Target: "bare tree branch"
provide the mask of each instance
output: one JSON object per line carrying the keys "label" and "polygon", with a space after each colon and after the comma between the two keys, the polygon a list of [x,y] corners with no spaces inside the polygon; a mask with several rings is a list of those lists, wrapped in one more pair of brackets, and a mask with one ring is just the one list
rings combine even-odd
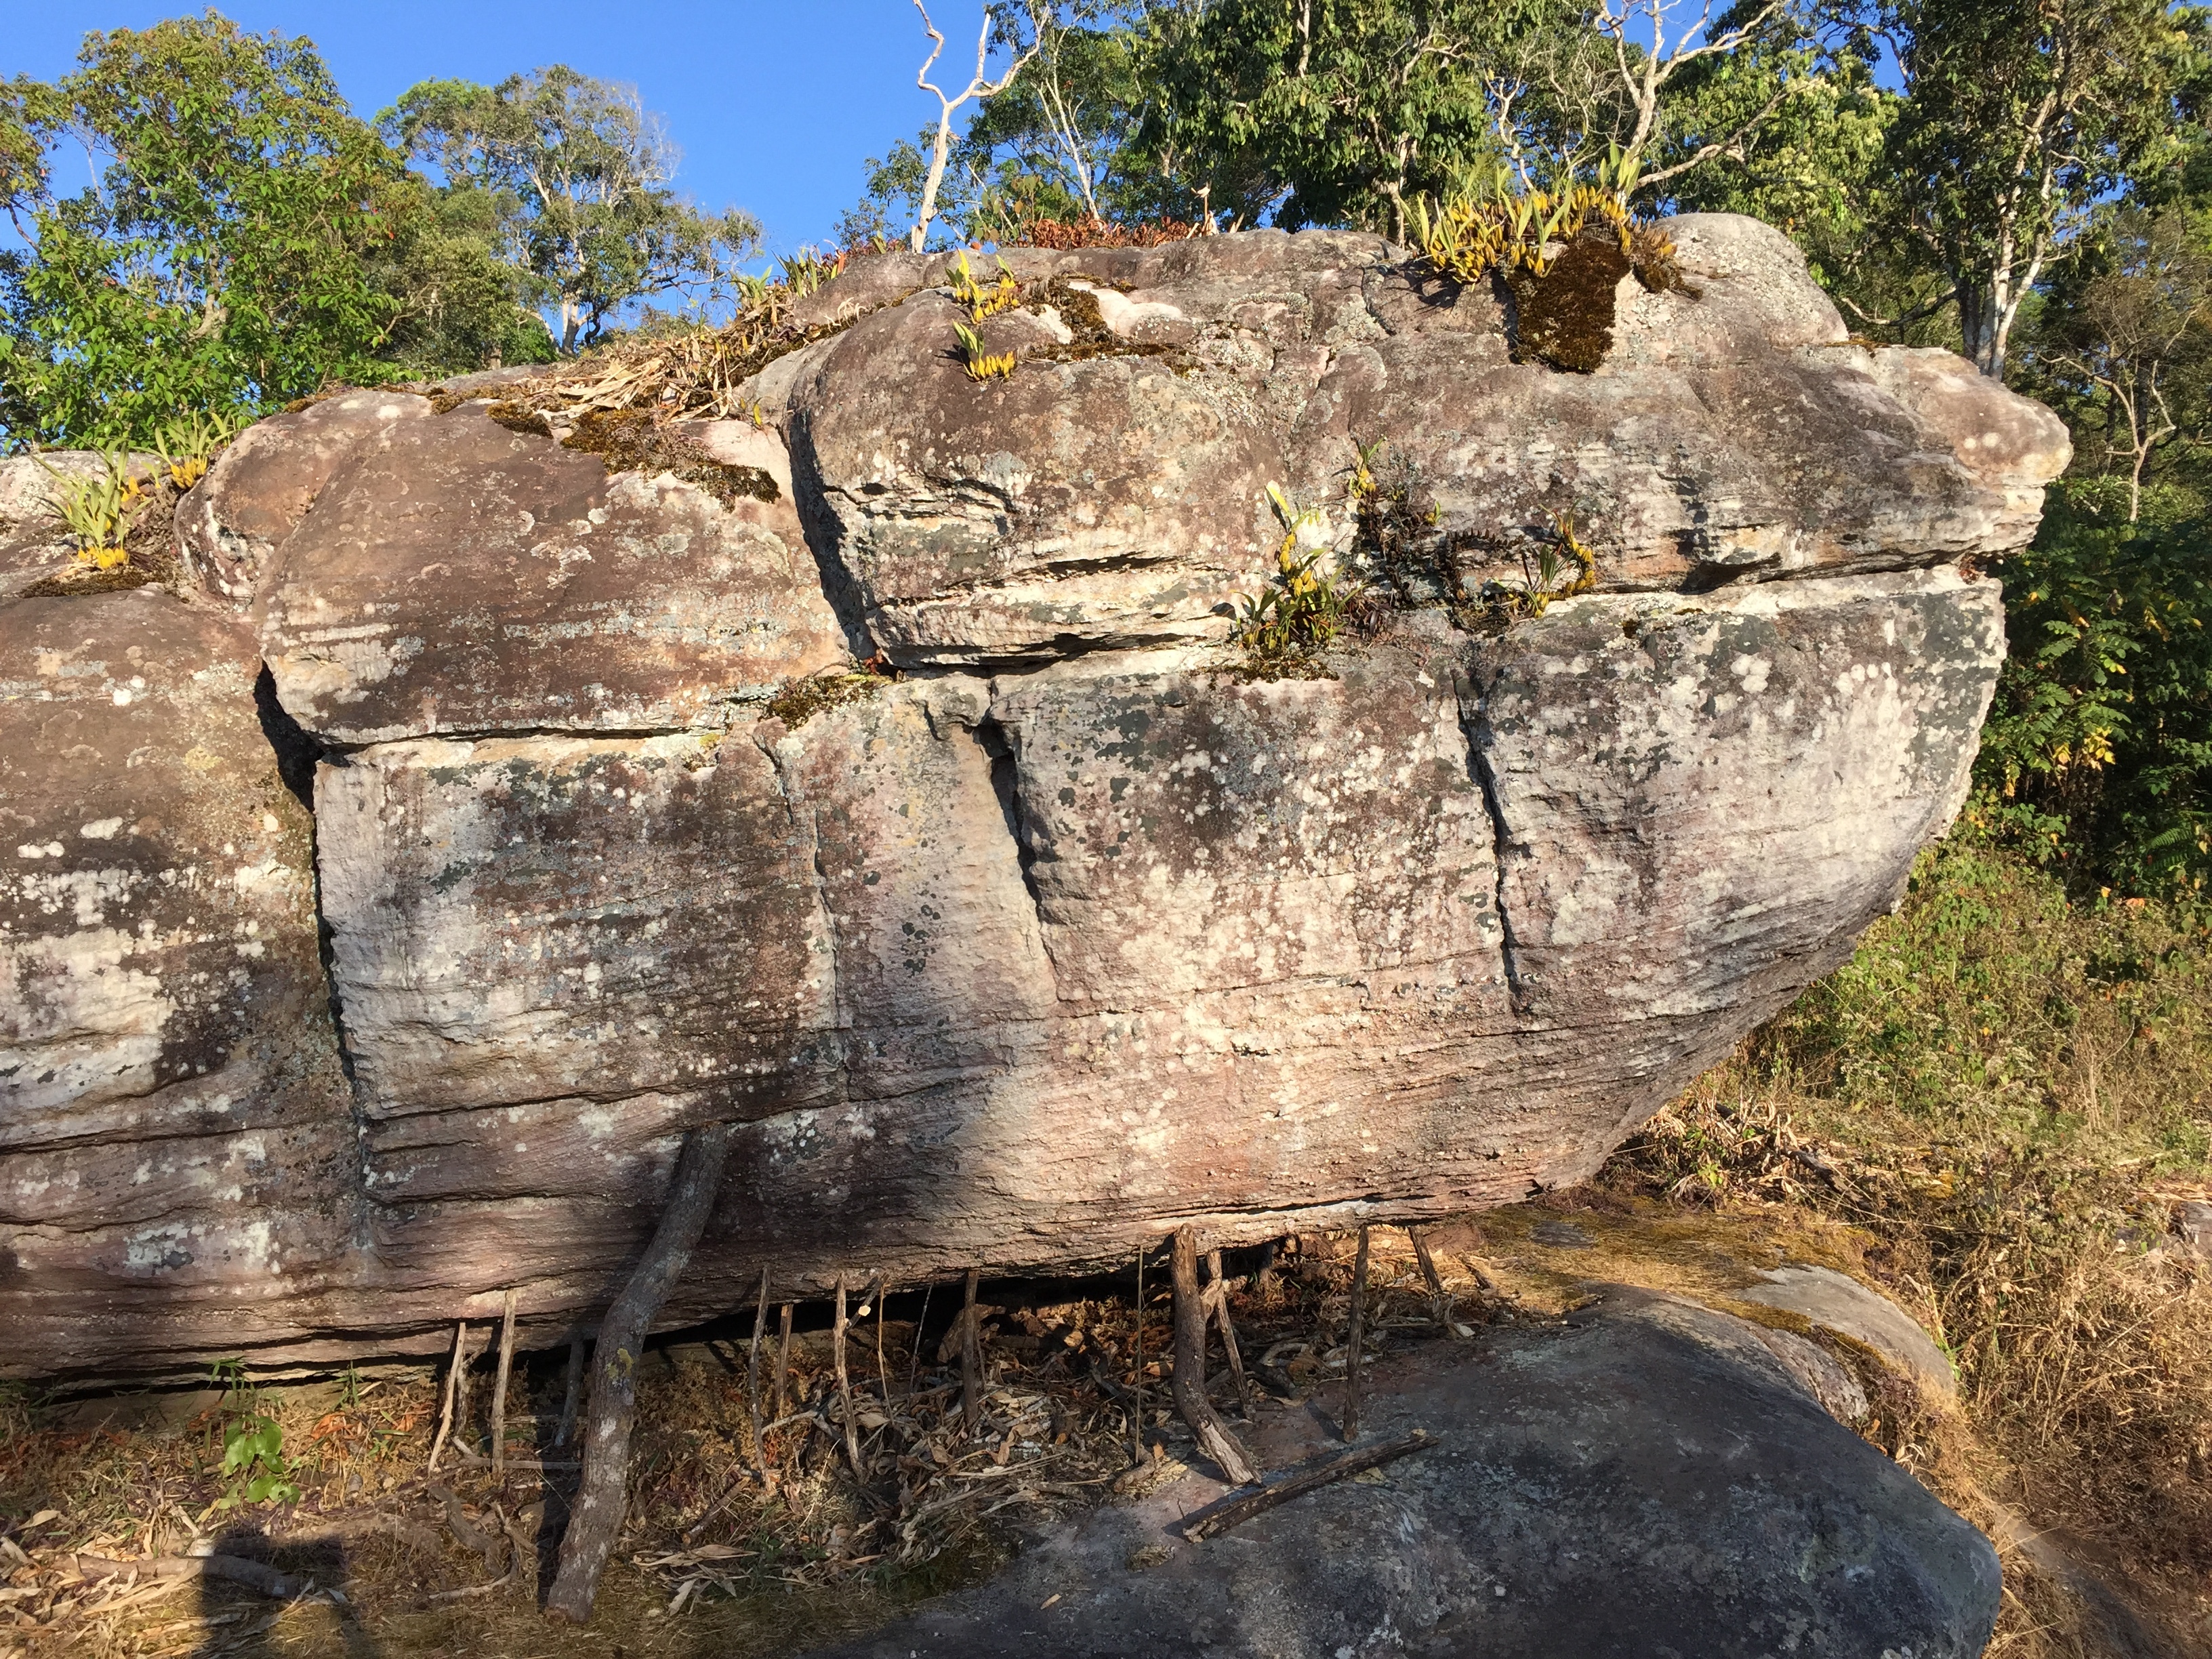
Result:
{"label": "bare tree branch", "polygon": [[913,252],[922,252],[952,145],[952,118],[955,112],[971,100],[985,100],[1004,91],[1020,70],[1036,55],[1043,39],[1043,21],[1038,11],[1038,0],[1030,0],[1029,9],[1033,27],[1031,42],[998,79],[989,78],[987,70],[994,7],[986,5],[978,40],[975,70],[969,83],[957,96],[950,95],[929,80],[930,72],[945,45],[945,38],[934,25],[922,0],[913,0],[933,47],[917,75],[917,87],[937,96],[941,108],[929,169],[917,210],[917,222],[908,236]]}

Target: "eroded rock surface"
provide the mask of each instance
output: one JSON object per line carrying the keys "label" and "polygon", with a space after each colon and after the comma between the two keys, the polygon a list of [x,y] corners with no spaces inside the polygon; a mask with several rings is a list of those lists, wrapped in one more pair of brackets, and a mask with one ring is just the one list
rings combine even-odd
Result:
{"label": "eroded rock surface", "polygon": [[[1050,1530],[995,1581],[945,1598],[869,1639],[820,1652],[843,1659],[1102,1659],[1160,1654],[1484,1656],[1484,1659],[1892,1654],[1970,1659],[1988,1643],[2001,1593],[1998,1558],[1990,1543],[1877,1449],[1838,1424],[1743,1321],[1614,1286],[1563,1328],[1482,1333],[1472,1348],[1444,1343],[1376,1368],[1363,1417],[1370,1441],[1426,1430],[1437,1444],[1385,1466],[1372,1482],[1339,1481],[1200,1543],[1185,1541],[1181,1524],[1229,1492],[1201,1473]],[[1253,1438],[1271,1468],[1338,1450],[1304,1411],[1270,1418]]]}
{"label": "eroded rock surface", "polygon": [[[1136,252],[1008,254],[1025,300],[985,330],[1022,359],[1012,380],[975,385],[954,357],[945,259],[887,256],[801,302],[808,343],[750,383],[750,421],[682,423],[658,456],[507,404],[514,380],[334,397],[250,430],[178,511],[187,590],[0,602],[0,854],[8,857],[0,1115],[6,1370],[428,1347],[514,1285],[533,1340],[592,1319],[646,1235],[686,1127],[743,1123],[720,1211],[671,1320],[749,1299],[765,1266],[781,1295],[959,1271],[1103,1266],[1186,1220],[1225,1244],[1308,1224],[1446,1214],[1578,1178],[1656,1105],[1848,949],[1956,810],[2003,646],[1996,586],[1951,566],[2024,541],[2064,429],[1950,358],[1855,346],[1784,240],[1745,220],[1677,221],[1690,293],[1619,291],[1613,352],[1592,375],[1516,362],[1510,305],[1437,287],[1370,236],[1258,233]],[[1417,559],[1466,574],[1513,571],[1565,514],[1597,554],[1597,589],[1497,633],[1404,605],[1310,679],[1248,680],[1225,645],[1230,601],[1267,580],[1282,532],[1265,492],[1286,491],[1346,579],[1380,556],[1346,492],[1357,442],[1371,446]],[[876,652],[904,675],[783,695]]]}

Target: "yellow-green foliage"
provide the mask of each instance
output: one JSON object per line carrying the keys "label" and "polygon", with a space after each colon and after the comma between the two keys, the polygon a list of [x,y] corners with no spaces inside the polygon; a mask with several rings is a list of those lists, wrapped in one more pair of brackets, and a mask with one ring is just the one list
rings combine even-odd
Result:
{"label": "yellow-green foliage", "polygon": [[1320,654],[1339,636],[1358,595],[1351,585],[1336,580],[1325,568],[1327,549],[1301,547],[1302,535],[1323,522],[1318,510],[1297,511],[1279,487],[1267,487],[1268,499],[1286,532],[1277,551],[1277,577],[1256,596],[1239,596],[1231,639],[1243,657],[1243,671],[1252,678],[1310,678],[1320,674]]}
{"label": "yellow-green foliage", "polygon": [[1674,243],[1653,225],[1638,221],[1626,205],[1641,169],[1616,149],[1597,167],[1595,184],[1564,181],[1557,190],[1516,190],[1510,170],[1500,165],[1492,177],[1455,192],[1432,210],[1426,198],[1416,198],[1413,230],[1424,259],[1437,272],[1462,285],[1476,282],[1494,270],[1544,276],[1553,260],[1553,247],[1571,242],[1593,223],[1608,228],[1646,287],[1656,290],[1680,284]]}
{"label": "yellow-green foliage", "polygon": [[1002,258],[999,261],[999,276],[988,287],[977,282],[963,251],[950,270],[952,297],[968,311],[969,323],[956,323],[955,331],[968,375],[979,383],[996,377],[1011,379],[1017,363],[1014,353],[991,353],[974,326],[1014,307],[1020,301],[1021,287]]}
{"label": "yellow-green foliage", "polygon": [[968,310],[971,322],[979,324],[991,317],[1012,308],[1020,301],[1019,283],[1002,258],[999,259],[999,274],[988,288],[978,283],[968,263],[966,253],[963,252],[950,271],[952,298]]}
{"label": "yellow-green foliage", "polygon": [[102,464],[100,472],[88,476],[64,472],[40,462],[57,484],[46,498],[49,507],[76,541],[80,561],[102,570],[116,568],[128,560],[123,541],[131,515],[143,495],[141,481],[130,475],[127,453],[120,445],[99,452]]}
{"label": "yellow-green foliage", "polygon": [[980,382],[995,377],[1012,378],[1017,363],[1013,353],[991,353],[978,332],[966,325],[955,323],[955,331],[969,378]]}
{"label": "yellow-green foliage", "polygon": [[[1595,586],[1595,552],[1578,538],[1571,514],[1565,512],[1554,515],[1552,540],[1540,546],[1534,556],[1522,552],[1523,579],[1519,584],[1486,582],[1481,597],[1486,617],[1493,625],[1503,626],[1520,618],[1542,617],[1553,601],[1589,592]],[[1571,562],[1576,574],[1563,580],[1566,563]]]}
{"label": "yellow-green foliage", "polygon": [[235,435],[233,425],[222,415],[198,412],[175,418],[161,425],[153,442],[171,483],[180,492],[190,489],[204,476],[215,456]]}

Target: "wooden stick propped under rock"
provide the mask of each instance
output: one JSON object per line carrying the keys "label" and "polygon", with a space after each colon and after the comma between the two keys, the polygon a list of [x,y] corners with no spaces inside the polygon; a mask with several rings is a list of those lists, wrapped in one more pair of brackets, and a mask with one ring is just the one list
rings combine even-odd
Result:
{"label": "wooden stick propped under rock", "polygon": [[602,1321],[592,1358],[583,1440],[583,1470],[571,1518],[561,1542],[557,1575],[545,1603],[548,1615],[580,1626],[587,1620],[623,1519],[629,1452],[636,1407],[636,1374],[646,1334],[687,1265],[711,1214],[735,1133],[735,1125],[719,1124],[690,1131],[679,1154],[666,1207],[643,1257]]}
{"label": "wooden stick propped under rock", "polygon": [[773,1376],[773,1399],[770,1417],[772,1421],[781,1421],[785,1414],[787,1382],[793,1335],[793,1304],[787,1303],[781,1305],[779,1338]]}
{"label": "wooden stick propped under rock", "polygon": [[499,1353],[490,1413],[491,1442],[491,1469],[495,1475],[503,1474],[505,1465],[505,1443],[506,1401],[512,1369],[516,1336],[517,1292],[512,1286],[504,1292]]}
{"label": "wooden stick propped under rock", "polygon": [[981,1428],[982,1411],[981,1389],[981,1364],[977,1304],[981,1270],[971,1267],[964,1278],[964,1305],[962,1316],[961,1351],[963,1413],[964,1429],[972,1436]]}
{"label": "wooden stick propped under rock", "polygon": [[1205,1359],[1208,1307],[1198,1285],[1196,1243],[1194,1228],[1185,1225],[1174,1237],[1171,1261],[1174,1302],[1175,1344],[1172,1388],[1177,1410],[1204,1449],[1233,1485],[1250,1484],[1258,1478],[1250,1461],[1215,1413],[1207,1397],[1205,1382]]}
{"label": "wooden stick propped under rock", "polygon": [[575,1426],[584,1376],[587,1348],[585,1333],[579,1328],[571,1337],[566,1370],[562,1411],[552,1444],[557,1448],[565,1446]]}
{"label": "wooden stick propped under rock", "polygon": [[441,1413],[427,1464],[428,1472],[435,1473],[439,1458],[453,1425],[459,1376],[465,1362],[466,1322],[458,1322],[455,1329],[453,1352],[441,1397]]}
{"label": "wooden stick propped under rock", "polygon": [[1210,1277],[1206,1296],[1208,1307],[1218,1323],[1229,1366],[1237,1392],[1239,1410],[1249,1419],[1252,1405],[1249,1386],[1241,1359],[1241,1352],[1228,1303],[1228,1285],[1224,1274],[1221,1250],[1208,1250],[1206,1258]]}
{"label": "wooden stick propped under rock", "polygon": [[757,1470],[764,1485],[769,1478],[760,1391],[760,1348],[769,1307],[769,1270],[763,1267],[747,1364],[749,1413]]}
{"label": "wooden stick propped under rock", "polygon": [[856,1479],[865,1480],[847,1361],[848,1297],[844,1276],[841,1273],[836,1279],[833,1328],[833,1363],[842,1419],[847,1458]]}
{"label": "wooden stick propped under rock", "polygon": [[1346,1443],[1356,1439],[1358,1433],[1361,1359],[1364,1337],[1364,1304],[1369,1272],[1370,1237],[1369,1226],[1364,1224],[1360,1228],[1350,1304],[1350,1330],[1348,1338],[1345,1401],[1341,1419],[1341,1433]]}

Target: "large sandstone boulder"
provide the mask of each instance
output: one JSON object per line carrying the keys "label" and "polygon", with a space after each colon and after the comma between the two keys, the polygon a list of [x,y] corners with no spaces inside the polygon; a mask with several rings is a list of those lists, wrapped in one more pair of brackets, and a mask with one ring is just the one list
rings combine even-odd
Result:
{"label": "large sandstone boulder", "polygon": [[[648,1231],[683,1131],[720,1120],[745,1125],[712,1233],[669,1318],[732,1306],[768,1271],[786,1297],[866,1279],[1109,1264],[1185,1220],[1225,1244],[1306,1225],[1447,1213],[1580,1177],[1668,1096],[1847,951],[1957,809],[2003,646],[1996,586],[1955,562],[2021,544],[2066,445],[2056,419],[1945,356],[1854,344],[1785,240],[1746,220],[1677,221],[1690,293],[1620,289],[1611,353],[1591,375],[1516,361],[1510,305],[1423,281],[1373,237],[1252,233],[1145,251],[1008,254],[1026,301],[986,326],[1021,362],[1011,381],[975,384],[954,356],[942,258],[871,260],[800,304],[806,343],[742,389],[749,420],[618,426],[515,384],[341,395],[253,428],[178,510],[179,588],[0,603],[0,805],[8,866],[0,1007],[0,1294],[11,1371],[428,1347],[511,1286],[539,1335],[592,1321]],[[1309,679],[1251,680],[1226,646],[1230,606],[1274,569],[1277,487],[1348,580],[1376,552],[1346,483],[1364,446],[1429,566],[1509,576],[1563,514],[1596,553],[1595,590],[1503,629],[1465,630],[1395,576],[1395,608]],[[808,678],[878,653],[904,676],[820,682]]]}

